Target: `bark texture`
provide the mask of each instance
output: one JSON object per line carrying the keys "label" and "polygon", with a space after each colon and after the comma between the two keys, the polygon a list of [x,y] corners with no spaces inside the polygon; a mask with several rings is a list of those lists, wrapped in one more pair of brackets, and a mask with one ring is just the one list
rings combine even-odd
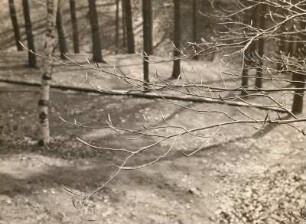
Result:
{"label": "bark texture", "polygon": [[102,55],[102,50],[100,34],[99,28],[98,17],[96,6],[96,0],[88,0],[89,6],[89,15],[91,28],[92,34],[92,49],[93,55],[92,60],[95,62],[104,62]]}
{"label": "bark texture", "polygon": [[46,0],[47,16],[46,34],[45,38],[44,53],[47,58],[43,59],[42,75],[41,82],[41,97],[38,103],[39,109],[39,135],[40,133],[39,145],[43,146],[44,145],[48,145],[50,141],[49,118],[49,111],[50,87],[50,83],[52,79],[53,60],[52,62],[51,58],[55,47],[55,31],[56,15],[58,0]]}

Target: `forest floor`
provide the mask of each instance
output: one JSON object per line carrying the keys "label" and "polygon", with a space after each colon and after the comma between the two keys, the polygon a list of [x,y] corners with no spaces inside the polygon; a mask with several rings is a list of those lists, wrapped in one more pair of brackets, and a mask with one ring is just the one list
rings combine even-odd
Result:
{"label": "forest floor", "polygon": [[[39,97],[39,87],[11,84],[0,81],[0,224],[35,223],[116,223],[120,224],[145,223],[211,224],[216,223],[292,223],[298,219],[298,213],[306,206],[306,138],[294,128],[287,126],[236,125],[211,130],[216,134],[203,140],[190,135],[185,135],[177,138],[172,151],[158,162],[150,166],[138,170],[122,171],[115,179],[83,205],[79,203],[82,195],[88,195],[105,183],[116,169],[114,163],[118,164],[125,158],[123,153],[91,148],[78,141],[78,137],[98,146],[134,150],[156,142],[157,138],[153,136],[137,136],[102,128],[110,117],[114,126],[130,129],[141,128],[144,123],[164,125],[169,124],[193,128],[228,121],[226,114],[239,119],[242,115],[237,108],[224,105],[145,99],[52,89],[51,93],[50,118],[52,142],[48,148],[41,148],[36,145],[37,135],[37,104]],[[64,66],[59,64],[55,67],[53,84],[88,88],[93,85],[105,88],[122,89],[128,86],[119,79],[78,66]],[[18,56],[11,54],[0,59],[0,79],[4,80],[39,83],[40,74],[39,70],[25,68]],[[186,76],[189,80],[201,78],[204,83],[225,83],[220,80],[218,62],[205,62],[184,61],[183,65]],[[99,66],[113,72],[113,65],[122,72],[130,77],[139,77],[141,73],[141,61],[138,56],[119,55],[105,57],[108,64]],[[167,141],[157,145],[154,149],[140,154],[127,164],[131,166],[147,163],[162,155],[174,142]],[[167,78],[171,69],[171,62],[155,64],[161,77]],[[243,112],[257,118],[265,116],[265,112],[252,108],[242,108]],[[77,127],[62,121],[59,116],[71,122],[76,121],[94,128]],[[188,158],[182,154],[192,152],[204,144],[205,148]],[[87,65],[83,57],[72,59],[82,65]],[[173,129],[161,130],[160,134],[173,134]],[[198,113],[199,111],[221,111],[225,113]],[[297,123],[296,128],[306,128],[306,123]],[[151,70],[155,73],[154,65]]]}

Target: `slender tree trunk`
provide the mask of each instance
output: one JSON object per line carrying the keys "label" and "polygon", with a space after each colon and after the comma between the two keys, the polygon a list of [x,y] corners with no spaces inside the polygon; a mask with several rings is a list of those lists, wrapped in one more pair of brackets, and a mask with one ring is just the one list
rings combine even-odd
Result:
{"label": "slender tree trunk", "polygon": [[28,53],[28,58],[29,66],[32,67],[37,67],[37,65],[35,51],[34,39],[32,31],[32,25],[30,15],[30,9],[28,0],[22,0],[23,10],[25,25],[27,40],[29,52]]}
{"label": "slender tree trunk", "polygon": [[[249,69],[252,68],[252,64],[254,52],[255,52],[256,44],[253,42],[246,48],[243,54],[243,60],[241,82],[241,87],[242,89],[241,94],[243,95],[247,95],[247,93],[244,89],[248,88],[248,78],[249,80],[248,73]],[[246,12],[243,19],[244,24],[250,25],[250,23],[253,23],[254,24],[256,16],[256,10],[253,8],[251,12]],[[245,37],[248,42],[249,35],[247,30],[245,33]]]}
{"label": "slender tree trunk", "polygon": [[[193,0],[193,15],[192,26],[193,42],[196,44],[197,44],[198,39],[197,36],[197,20],[198,8],[198,4],[197,0]],[[198,49],[197,45],[195,45],[195,53],[196,53],[193,57],[194,60],[198,60],[198,56],[197,53]]]}
{"label": "slender tree trunk", "polygon": [[116,0],[116,8],[115,19],[116,17],[115,24],[116,22],[115,29],[115,45],[116,51],[115,49],[116,54],[118,53],[119,45],[119,6],[120,0]]}
{"label": "slender tree trunk", "polygon": [[[298,37],[295,35],[293,35],[289,36],[289,35],[285,38],[288,38],[289,43],[288,46],[288,50],[287,54],[290,54],[290,57],[296,56],[297,54],[298,46],[297,42],[298,44]],[[290,29],[293,33],[295,30],[293,29],[295,29],[293,25],[294,24],[291,24]]]}
{"label": "slender tree trunk", "polygon": [[[289,44],[290,46],[289,39],[290,39],[288,35],[284,34],[283,33],[291,29],[291,22],[289,21],[280,26],[279,33],[280,34],[279,39],[277,42],[277,48],[276,52],[278,60],[276,66],[276,70],[281,72],[285,67],[284,64],[282,57],[282,55],[288,55],[289,51],[290,53],[289,47],[290,49]],[[279,14],[283,16],[285,19],[286,13],[286,11],[284,10],[280,10]],[[270,11],[275,10],[273,11],[275,11],[278,9],[272,8],[272,10],[270,8]],[[283,20],[279,19],[281,20],[277,20],[277,22],[281,22]]]}
{"label": "slender tree trunk", "polygon": [[[284,54],[286,54],[286,42],[287,40],[285,36],[283,35],[281,35],[279,40],[277,44],[278,44],[278,49],[276,50],[277,54],[279,57],[278,61],[276,65],[276,69],[277,71],[281,71],[284,67],[283,65],[281,56]],[[280,33],[282,33],[284,31],[285,27],[285,25],[281,27]]]}
{"label": "slender tree trunk", "polygon": [[61,7],[61,0],[58,0],[58,6],[56,18],[56,25],[58,36],[61,59],[68,59],[65,56],[67,52],[67,46],[64,31],[62,20]]}
{"label": "slender tree trunk", "polygon": [[153,15],[152,0],[148,1],[147,0],[148,7],[149,11],[148,9],[148,20],[150,21],[148,21],[150,28],[148,31],[149,31],[148,36],[148,43],[150,55],[154,54],[153,53]]}
{"label": "slender tree trunk", "polygon": [[248,88],[248,82],[249,76],[248,78],[248,73],[251,68],[254,68],[254,54],[256,47],[256,43],[251,43],[249,47],[246,49],[245,50],[243,60],[243,65],[241,81],[242,92],[240,93],[243,95],[247,95],[247,93],[244,89]]}
{"label": "slender tree trunk", "polygon": [[142,0],[143,23],[143,43],[144,53],[143,62],[144,82],[144,90],[147,91],[149,90],[149,82],[150,84],[149,75],[149,59],[148,55],[150,55],[153,53],[152,44],[152,5],[151,0]]}
{"label": "slender tree trunk", "polygon": [[126,21],[125,6],[125,0],[122,0],[121,4],[122,20],[122,35],[123,47],[126,47]]}
{"label": "slender tree trunk", "polygon": [[180,76],[181,69],[180,66],[180,55],[181,57],[180,50],[180,41],[181,37],[180,24],[180,1],[182,0],[173,0],[174,2],[174,23],[173,40],[175,48],[173,52],[174,61],[173,62],[173,67],[172,78],[175,79],[179,78]]}
{"label": "slender tree trunk", "polygon": [[294,114],[298,114],[303,112],[303,108],[304,90],[301,88],[305,88],[305,84],[306,78],[305,74],[301,74],[296,72],[293,72],[293,77],[295,88],[297,88],[294,93],[294,95],[292,107],[292,113]]}
{"label": "slender tree trunk", "polygon": [[[292,21],[288,21],[290,22],[287,22],[281,27],[280,32],[281,36],[279,37],[280,39],[278,42],[278,49],[277,53],[279,57],[279,61],[277,63],[277,68],[276,66],[277,71],[282,72],[283,72],[284,69],[286,72],[286,62],[284,62],[281,56],[284,55],[292,57],[294,53],[296,50],[296,44],[297,40],[296,36],[292,35],[285,34],[281,34],[286,31],[286,32],[290,31],[294,32],[293,22]],[[285,16],[285,15],[286,14],[282,15]]]}
{"label": "slender tree trunk", "polygon": [[294,95],[292,107],[292,113],[296,114],[303,113],[303,109],[304,89],[300,88],[305,88],[306,74],[302,74],[302,72],[300,66],[303,66],[303,61],[305,60],[306,54],[306,48],[303,42],[304,39],[305,41],[306,36],[304,32],[303,31],[305,30],[306,26],[306,22],[305,22],[301,20],[295,24],[295,29],[299,30],[299,32],[295,38],[296,42],[296,46],[292,46],[292,55],[297,58],[299,62],[296,67],[297,68],[293,68],[292,81],[294,84],[296,89],[294,93]]}
{"label": "slender tree trunk", "polygon": [[246,62],[245,60],[242,71],[241,84],[242,90],[241,94],[243,95],[247,95],[247,92],[244,90],[248,88],[248,69],[249,71],[247,64],[246,66]]}
{"label": "slender tree trunk", "polygon": [[72,29],[73,41],[74,53],[80,53],[79,44],[79,37],[78,28],[76,12],[76,7],[75,0],[70,0],[70,11],[71,17]]}
{"label": "slender tree trunk", "polygon": [[98,16],[96,6],[96,0],[88,0],[89,6],[89,10],[90,22],[92,34],[92,46],[93,56],[92,60],[95,62],[105,62],[103,59],[102,55],[102,51],[100,35],[99,29]]}
{"label": "slender tree trunk", "polygon": [[46,0],[47,16],[47,21],[45,42],[44,49],[44,53],[47,59],[43,59],[43,63],[41,83],[41,97],[38,103],[39,107],[39,135],[40,133],[39,145],[43,146],[44,145],[48,145],[50,141],[49,118],[49,110],[50,89],[50,85],[52,78],[53,61],[47,58],[51,58],[55,47],[55,25],[57,5],[57,0]]}
{"label": "slender tree trunk", "polygon": [[23,49],[20,43],[21,37],[20,33],[19,26],[17,18],[15,5],[14,0],[9,0],[9,7],[11,20],[13,28],[15,38],[16,46],[18,51],[22,51]]}
{"label": "slender tree trunk", "polygon": [[[263,65],[264,47],[264,40],[265,39],[261,38],[257,41],[257,47],[256,45],[257,51],[257,60],[256,75],[255,86],[259,89],[263,88],[262,87],[263,71]],[[266,12],[265,5],[263,4],[257,6],[257,18],[253,18],[257,20],[256,22],[256,26],[261,29],[264,29],[265,27],[265,17],[264,17]]]}
{"label": "slender tree trunk", "polygon": [[125,13],[126,25],[127,43],[127,52],[130,53],[135,53],[135,45],[133,29],[132,12],[131,5],[131,1],[129,0],[124,0],[125,2]]}
{"label": "slender tree trunk", "polygon": [[[289,35],[283,33],[289,31],[291,26],[291,21],[289,20],[280,26],[278,30],[279,36],[279,38],[276,43],[277,43],[277,48],[275,52],[276,54],[277,61],[276,65],[276,69],[277,71],[282,73],[286,66],[283,64],[285,64],[282,57],[284,55],[288,55],[289,51],[289,43],[290,45],[289,38],[290,40]],[[279,19],[275,18],[275,23],[279,23],[283,21],[283,18],[285,18],[287,13],[286,9],[281,9],[278,7],[268,6],[268,7],[267,11],[272,12],[276,12],[279,16],[277,17],[281,17]]]}

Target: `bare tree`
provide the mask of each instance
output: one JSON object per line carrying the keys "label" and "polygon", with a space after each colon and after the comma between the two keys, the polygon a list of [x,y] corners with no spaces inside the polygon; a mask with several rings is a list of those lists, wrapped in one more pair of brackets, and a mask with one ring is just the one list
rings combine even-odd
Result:
{"label": "bare tree", "polygon": [[18,20],[17,18],[15,5],[14,0],[9,0],[9,4],[10,16],[13,28],[15,39],[16,46],[18,51],[22,51],[23,49],[20,43],[21,37],[19,27]]}
{"label": "bare tree", "polygon": [[59,44],[60,54],[61,59],[66,59],[66,56],[65,56],[68,51],[67,50],[66,38],[65,36],[63,24],[62,20],[61,5],[61,0],[58,0],[58,6],[56,18],[56,25],[58,36]]}
{"label": "bare tree", "polygon": [[52,79],[53,61],[53,53],[55,46],[55,30],[56,22],[57,8],[58,0],[46,0],[47,17],[46,32],[45,42],[44,49],[45,58],[43,58],[43,64],[41,82],[41,97],[38,103],[39,107],[39,135],[40,133],[39,145],[43,146],[49,144],[50,140],[49,117],[49,110],[50,88],[50,83]]}
{"label": "bare tree", "polygon": [[179,78],[181,72],[180,63],[180,55],[181,57],[180,48],[181,35],[180,22],[180,0],[173,0],[174,2],[174,22],[173,41],[174,45],[173,58],[174,56],[172,78],[175,79]]}
{"label": "bare tree", "polygon": [[[232,70],[220,71],[220,78],[214,85],[197,80],[180,79],[175,82],[164,81],[157,73],[158,82],[149,82],[148,75],[144,80],[116,73],[110,74],[125,81],[132,88],[120,91],[97,88],[102,94],[138,97],[149,99],[160,99],[185,110],[193,112],[197,116],[210,115],[218,117],[222,117],[222,121],[214,120],[200,123],[195,127],[188,127],[168,122],[167,117],[161,114],[160,122],[156,123],[147,121],[136,129],[115,126],[110,115],[106,126],[100,127],[116,134],[127,133],[136,137],[152,137],[154,142],[136,149],[118,148],[112,148],[94,145],[80,138],[77,139],[89,147],[117,152],[122,152],[125,156],[120,164],[114,164],[115,171],[106,182],[83,200],[91,198],[94,194],[101,190],[118,175],[119,171],[139,169],[154,164],[168,155],[175,147],[176,139],[186,136],[203,140],[214,138],[224,128],[239,125],[249,125],[255,130],[261,131],[270,125],[282,125],[292,127],[298,132],[305,135],[305,131],[294,124],[300,122],[306,122],[306,117],[298,116],[293,113],[299,113],[300,109],[290,111],[289,107],[278,98],[294,92],[298,108],[301,108],[302,96],[305,90],[305,50],[304,24],[294,20],[304,20],[306,11],[300,9],[300,5],[295,5],[290,1],[265,1],[247,0],[251,4],[240,5],[233,11],[229,11],[229,15],[220,16],[227,28],[216,42],[199,44],[200,52],[204,54],[210,53],[212,49],[221,49],[218,53],[223,54],[219,64],[226,66],[228,61],[235,63]],[[283,62],[286,69],[285,73],[297,74],[293,78],[295,86],[284,85],[279,82],[292,83],[287,77],[279,76],[279,71],[273,70],[274,66],[281,58],[275,59],[275,55],[270,55],[266,52],[261,51],[259,40],[274,42],[282,35],[290,35],[290,41],[294,40],[296,45],[294,54],[285,57]],[[255,21],[258,6],[266,3],[265,7],[273,7],[275,3],[280,4],[286,12],[285,16],[275,23],[275,19],[271,18],[265,26]],[[149,42],[150,20],[146,16],[150,14],[147,7],[149,1],[143,0],[144,56],[144,74],[148,74],[148,56],[147,52],[152,53]],[[151,161],[137,164],[128,162],[134,157],[148,150],[156,149],[167,141],[173,144]],[[259,77],[246,73],[251,69],[256,69],[259,64],[258,57],[267,60],[267,64],[263,65],[261,80],[269,82],[270,86],[260,89],[248,86],[248,78],[254,80]],[[222,104],[233,108],[230,113],[219,108],[210,110],[181,104],[182,100],[186,102]],[[288,20],[292,20],[296,28],[284,34],[279,32],[280,26]],[[189,157],[206,148],[206,143],[183,155]],[[193,55],[178,48],[182,53],[177,55],[175,59],[191,58]],[[245,70],[246,76],[246,85],[240,84],[241,76],[241,64]],[[91,69],[107,73],[103,68],[89,67],[78,65],[84,68]],[[91,127],[74,120],[75,125],[86,128]],[[174,0],[177,12],[180,0]],[[158,62],[172,61],[173,59],[158,59]],[[143,93],[143,84],[150,92]],[[150,61],[154,62],[155,58],[151,57]],[[278,82],[274,87],[272,81]],[[240,20],[243,13],[244,21]],[[273,65],[268,70],[269,63]],[[227,75],[227,80],[222,76]],[[251,113],[256,110],[256,115]],[[220,51],[226,49],[226,53]],[[175,17],[180,14],[175,13]]]}
{"label": "bare tree", "polygon": [[[305,83],[306,79],[305,70],[300,67],[301,66],[305,67],[304,66],[306,54],[306,48],[304,41],[306,36],[304,32],[300,32],[297,37],[296,41],[296,45],[295,47],[291,47],[292,49],[292,53],[296,60],[295,64],[295,68],[293,68],[292,75],[292,81],[296,89],[294,93],[294,95],[292,107],[292,113],[297,114],[299,114],[303,112],[303,107],[304,95],[305,89],[304,91]],[[303,20],[299,20],[296,24],[296,29],[301,30],[305,29],[306,25],[306,22]],[[304,6],[304,9],[306,9],[306,6]]]}
{"label": "bare tree", "polygon": [[[257,56],[256,59],[257,64],[256,69],[256,74],[255,85],[258,89],[262,88],[262,82],[263,70],[263,66],[264,46],[264,40],[265,39],[261,38],[257,41],[256,46],[256,51],[257,49],[256,56]],[[266,5],[264,4],[259,4],[256,8],[256,16],[254,19],[256,27],[262,30],[265,29],[265,23]]]}
{"label": "bare tree", "polygon": [[142,6],[143,26],[143,45],[144,51],[143,62],[144,82],[144,90],[147,91],[150,82],[149,75],[149,57],[147,57],[153,53],[152,38],[152,4],[151,0],[143,0],[142,2]]}
{"label": "bare tree", "polygon": [[116,0],[116,4],[115,19],[115,43],[116,53],[118,53],[119,43],[119,6],[120,0]]}
{"label": "bare tree", "polygon": [[[241,80],[241,84],[242,90],[241,94],[243,95],[247,95],[248,93],[244,91],[246,90],[244,89],[248,88],[249,83],[249,79],[248,74],[250,69],[254,67],[254,59],[253,61],[254,53],[256,48],[256,44],[253,40],[245,49],[243,53],[243,63],[242,67],[243,67],[242,71]],[[256,18],[256,10],[252,7],[251,10],[247,10],[243,16],[244,24],[253,26]],[[244,37],[247,42],[250,37],[250,31],[246,30],[244,32],[245,37]],[[251,4],[246,5],[249,6],[249,5]]]}
{"label": "bare tree", "polygon": [[122,37],[123,45],[125,48],[126,44],[126,20],[125,7],[126,9],[125,5],[126,1],[122,0],[121,2],[121,6],[122,20]]}
{"label": "bare tree", "polygon": [[125,14],[125,23],[126,27],[127,43],[127,52],[130,53],[135,53],[135,45],[133,29],[132,11],[131,6],[131,1],[129,0],[123,0],[125,1],[124,5],[125,9],[124,8]]}
{"label": "bare tree", "polygon": [[34,68],[37,67],[36,57],[35,52],[34,38],[32,30],[32,24],[30,14],[30,8],[28,0],[22,0],[23,10],[24,17],[25,23],[26,34],[27,38],[28,48],[28,58],[29,66]]}
{"label": "bare tree", "polygon": [[76,7],[75,0],[70,0],[70,12],[71,16],[72,30],[73,41],[74,53],[80,53],[79,42],[79,36],[77,20],[76,11]]}
{"label": "bare tree", "polygon": [[[198,39],[197,35],[198,23],[197,19],[198,13],[198,0],[193,0],[192,9],[192,34],[193,42],[196,43],[197,43]],[[193,58],[193,59],[198,60],[198,54],[195,54]],[[197,46],[195,43],[195,51],[197,51]]]}
{"label": "bare tree", "polygon": [[98,16],[96,6],[96,0],[88,0],[89,8],[89,13],[90,23],[92,35],[92,47],[93,55],[92,60],[96,62],[105,62],[103,59],[102,55],[102,51],[100,35],[98,19]]}

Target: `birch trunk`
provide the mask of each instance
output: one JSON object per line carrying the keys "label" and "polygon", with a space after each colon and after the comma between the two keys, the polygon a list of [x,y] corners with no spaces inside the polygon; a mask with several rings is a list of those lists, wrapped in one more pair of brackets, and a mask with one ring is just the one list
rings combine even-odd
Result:
{"label": "birch trunk", "polygon": [[55,33],[56,15],[58,0],[46,0],[47,14],[47,18],[46,33],[44,49],[44,54],[50,59],[43,59],[42,75],[41,80],[41,97],[38,103],[39,107],[39,135],[40,133],[39,145],[43,146],[44,145],[48,145],[50,141],[49,118],[49,113],[48,108],[49,110],[50,87],[50,83],[52,79],[53,62],[51,59],[55,45]]}

